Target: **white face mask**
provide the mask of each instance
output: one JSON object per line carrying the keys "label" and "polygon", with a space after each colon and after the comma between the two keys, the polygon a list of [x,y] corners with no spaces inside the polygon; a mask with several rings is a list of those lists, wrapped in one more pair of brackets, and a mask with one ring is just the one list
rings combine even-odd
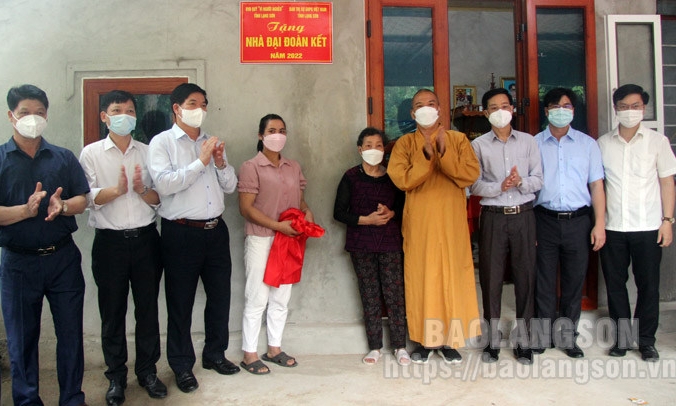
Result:
{"label": "white face mask", "polygon": [[617,111],[616,114],[618,120],[621,125],[626,128],[632,128],[640,124],[643,119],[643,110],[626,110],[622,111]]}
{"label": "white face mask", "polygon": [[435,124],[438,120],[439,116],[438,114],[438,110],[432,107],[428,106],[424,106],[416,110],[414,114],[416,122],[423,128],[428,128]]}
{"label": "white face mask", "polygon": [[24,116],[20,119],[15,116],[12,111],[12,116],[18,121],[14,124],[14,128],[25,138],[34,139],[42,135],[47,126],[47,120],[41,116],[37,115],[28,115]]}
{"label": "white face mask", "polygon": [[110,122],[108,129],[115,134],[122,136],[130,135],[131,131],[135,129],[137,120],[136,117],[125,114],[120,114],[111,116],[107,114]]}
{"label": "white face mask", "polygon": [[490,114],[488,118],[491,125],[499,129],[503,128],[510,124],[512,119],[512,113],[507,110],[500,109]]}
{"label": "white face mask", "polygon": [[185,124],[193,128],[200,128],[206,116],[207,112],[201,108],[198,108],[190,110],[181,108],[181,121]]}
{"label": "white face mask", "polygon": [[360,153],[364,162],[372,166],[379,165],[382,161],[384,156],[384,152],[380,150],[373,148],[375,149],[364,150]]}

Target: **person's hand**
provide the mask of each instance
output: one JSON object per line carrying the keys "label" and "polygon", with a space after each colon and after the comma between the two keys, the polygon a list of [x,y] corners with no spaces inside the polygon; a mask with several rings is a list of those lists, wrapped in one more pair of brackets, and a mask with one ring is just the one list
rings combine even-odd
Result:
{"label": "person's hand", "polygon": [[436,138],[436,143],[437,151],[442,157],[445,153],[446,147],[445,143],[445,139],[446,131],[443,125],[441,124],[440,124],[437,129]]}
{"label": "person's hand", "polygon": [[288,220],[277,223],[279,224],[276,230],[286,235],[291,237],[295,237],[299,235],[300,233],[294,229],[291,225],[292,221],[291,220]]}
{"label": "person's hand", "polygon": [[138,194],[142,194],[145,190],[146,186],[143,182],[142,175],[142,171],[141,167],[138,163],[135,167],[133,178],[132,180],[133,184],[133,190]]}
{"label": "person's hand", "polygon": [[38,214],[39,206],[41,201],[47,194],[47,192],[42,190],[42,183],[37,181],[36,186],[34,193],[30,195],[27,201],[26,205],[27,217],[34,217]]}
{"label": "person's hand", "polygon": [[212,155],[216,167],[221,168],[226,164],[224,160],[224,150],[225,142],[217,142],[213,150]]}
{"label": "person's hand", "polygon": [[511,170],[509,175],[504,179],[501,185],[501,190],[504,191],[516,186],[521,183],[522,179],[518,172],[517,166],[513,166]]}
{"label": "person's hand", "polygon": [[672,243],[673,239],[673,235],[672,224],[669,222],[663,221],[662,224],[658,230],[658,236],[657,243],[662,247],[668,247]]}
{"label": "person's hand", "polygon": [[48,209],[48,215],[45,219],[45,221],[51,221],[53,220],[62,213],[63,205],[63,201],[61,198],[61,194],[63,190],[63,187],[58,187],[53,195],[50,197]]}
{"label": "person's hand", "polygon": [[128,179],[126,175],[126,171],[124,166],[121,166],[120,172],[118,178],[118,183],[116,188],[116,192],[117,196],[121,196],[127,193],[128,191]]}
{"label": "person's hand", "polygon": [[592,229],[591,234],[591,240],[592,246],[593,251],[599,251],[604,245],[606,240],[605,227],[597,225]]}
{"label": "person's hand", "polygon": [[209,138],[202,144],[200,153],[199,158],[206,167],[211,160],[213,153],[214,149],[218,141],[219,140],[213,136]]}
{"label": "person's hand", "polygon": [[385,216],[388,222],[391,218],[393,218],[395,214],[390,208],[386,206],[386,205],[379,203],[377,207],[377,212]]}
{"label": "person's hand", "polygon": [[312,212],[309,208],[306,208],[305,213],[304,211],[305,219],[306,220],[313,223],[314,223],[314,216]]}

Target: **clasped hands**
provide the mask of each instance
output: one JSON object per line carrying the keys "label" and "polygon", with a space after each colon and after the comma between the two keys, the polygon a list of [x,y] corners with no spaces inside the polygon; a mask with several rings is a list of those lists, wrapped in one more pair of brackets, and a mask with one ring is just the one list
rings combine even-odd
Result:
{"label": "clasped hands", "polygon": [[395,215],[394,211],[390,210],[387,206],[379,203],[377,207],[377,210],[366,216],[369,225],[373,225],[380,226],[385,225]]}
{"label": "clasped hands", "polygon": [[213,157],[215,166],[220,169],[224,168],[226,164],[224,160],[224,149],[225,143],[220,141],[217,137],[211,136],[202,144],[199,158],[206,167]]}
{"label": "clasped hands", "polygon": [[517,167],[513,166],[510,171],[510,173],[503,181],[501,185],[501,189],[503,192],[513,187],[517,187],[522,181],[522,179],[518,172]]}
{"label": "clasped hands", "polygon": [[433,140],[436,144],[436,148],[441,157],[444,155],[446,147],[445,142],[445,137],[446,131],[442,124],[437,126],[438,127],[427,129],[421,129],[421,133],[423,134],[424,138],[424,145],[423,149],[426,156],[428,159],[434,155],[434,148],[432,145]]}

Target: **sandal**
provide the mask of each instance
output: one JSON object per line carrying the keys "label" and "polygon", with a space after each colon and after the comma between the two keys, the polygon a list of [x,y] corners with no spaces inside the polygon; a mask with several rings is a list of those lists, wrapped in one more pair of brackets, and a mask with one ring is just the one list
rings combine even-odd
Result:
{"label": "sandal", "polygon": [[[296,367],[298,364],[294,358],[288,355],[283,351],[273,357],[271,357],[266,353],[262,355],[262,359],[269,362],[272,362],[284,367]],[[288,364],[288,360],[293,360],[293,364]]]}
{"label": "sandal", "polygon": [[363,359],[362,362],[368,365],[372,365],[376,364],[381,356],[381,351],[377,349],[373,349],[375,350],[372,350],[368,353],[366,355]]}
{"label": "sandal", "polygon": [[394,351],[394,354],[396,358],[398,364],[402,366],[406,366],[410,365],[411,361],[411,359],[406,349],[404,348],[399,348]]}
{"label": "sandal", "polygon": [[250,363],[251,364],[246,364],[244,361],[240,362],[240,366],[247,371],[255,375],[264,375],[270,373],[270,369],[260,360],[257,360]]}

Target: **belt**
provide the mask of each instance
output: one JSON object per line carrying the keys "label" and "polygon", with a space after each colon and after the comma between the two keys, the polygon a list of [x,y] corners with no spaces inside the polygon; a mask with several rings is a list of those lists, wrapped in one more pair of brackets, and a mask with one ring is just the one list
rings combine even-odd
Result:
{"label": "belt", "polygon": [[528,211],[533,209],[533,205],[532,201],[521,205],[511,206],[490,206],[486,205],[481,207],[481,210],[484,211],[503,214],[507,215],[518,214],[522,212]]}
{"label": "belt", "polygon": [[573,211],[555,211],[547,209],[541,206],[537,206],[536,210],[544,214],[558,219],[559,220],[567,220],[578,217],[588,215],[591,211],[591,207],[585,206]]}
{"label": "belt", "polygon": [[206,220],[201,220],[181,219],[169,220],[175,223],[195,228],[198,228],[207,230],[212,229],[216,227],[221,217],[217,218],[214,218]]}
{"label": "belt", "polygon": [[67,235],[52,245],[40,248],[28,248],[13,246],[7,246],[3,248],[7,249],[15,253],[27,255],[31,255],[44,256],[50,255],[56,252],[68,244],[72,241],[72,234]]}
{"label": "belt", "polygon": [[98,235],[109,237],[125,238],[126,239],[133,238],[137,238],[143,235],[152,230],[156,229],[156,223],[154,222],[146,226],[137,228],[120,230],[106,229],[96,229],[95,232]]}

